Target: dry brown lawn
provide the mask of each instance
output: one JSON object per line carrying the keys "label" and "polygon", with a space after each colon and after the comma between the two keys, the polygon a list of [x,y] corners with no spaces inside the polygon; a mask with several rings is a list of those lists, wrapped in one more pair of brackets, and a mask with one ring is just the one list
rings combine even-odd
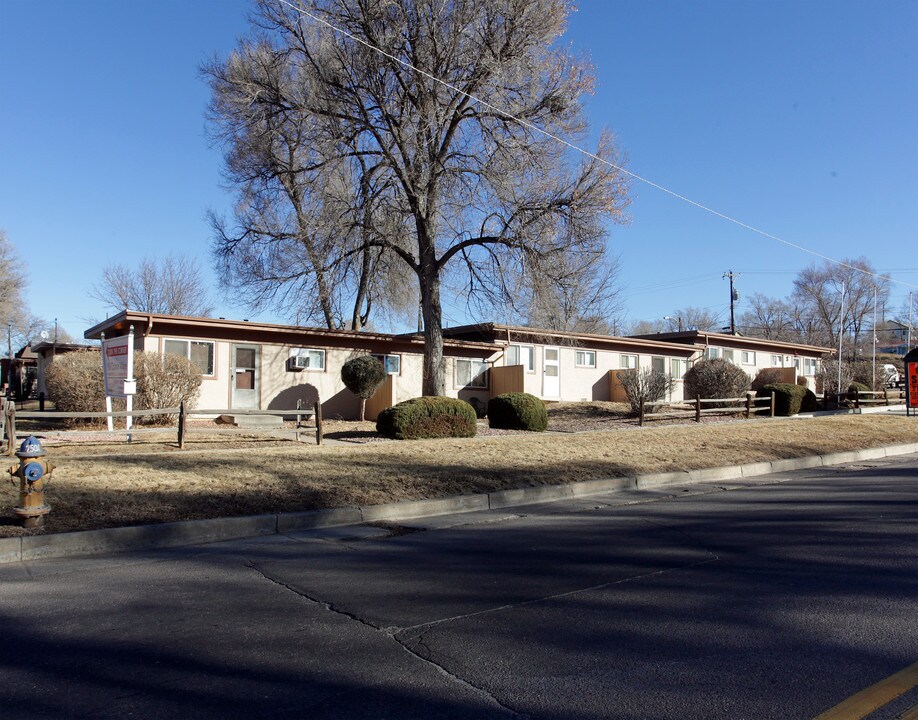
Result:
{"label": "dry brown lawn", "polygon": [[[42,532],[58,532],[189,519],[294,511],[436,497],[642,473],[713,467],[918,441],[918,420],[900,416],[854,415],[807,419],[743,420],[706,424],[687,424],[580,433],[530,433],[461,439],[322,445],[253,437],[193,433],[185,450],[179,450],[167,433],[158,442],[148,436],[132,444],[46,445],[49,459],[57,466],[46,491],[52,511]],[[330,435],[368,434],[371,424],[343,423],[329,428]],[[0,508],[11,508],[18,500],[17,485],[0,481]],[[11,513],[0,510],[0,537],[22,533]]]}

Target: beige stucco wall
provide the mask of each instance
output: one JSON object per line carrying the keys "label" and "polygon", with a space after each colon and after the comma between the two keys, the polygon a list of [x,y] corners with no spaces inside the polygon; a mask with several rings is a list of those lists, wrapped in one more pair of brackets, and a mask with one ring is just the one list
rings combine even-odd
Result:
{"label": "beige stucco wall", "polygon": [[[596,367],[582,367],[576,365],[576,352],[584,348],[558,346],[531,345],[534,349],[534,371],[524,370],[524,381],[525,391],[546,400],[578,401],[605,401],[609,399],[608,371],[622,369],[621,354],[638,355],[638,368],[651,367],[654,355],[629,352],[598,350],[589,349],[596,354]],[[560,375],[560,395],[556,397],[545,396],[543,381],[545,347],[559,347]],[[682,380],[680,376],[672,394],[668,399],[681,400],[683,396],[682,389]],[[659,355],[665,359],[667,372],[669,372],[670,360],[678,356]],[[506,364],[506,356],[501,354],[499,364]],[[525,342],[519,344],[529,346]]]}

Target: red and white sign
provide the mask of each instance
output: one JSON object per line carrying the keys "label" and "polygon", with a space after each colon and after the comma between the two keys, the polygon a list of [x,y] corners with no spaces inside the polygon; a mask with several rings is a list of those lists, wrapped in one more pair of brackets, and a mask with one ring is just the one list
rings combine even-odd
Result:
{"label": "red and white sign", "polygon": [[106,397],[126,397],[125,388],[125,380],[133,377],[132,356],[130,349],[132,334],[118,337],[102,340],[103,368],[105,393]]}
{"label": "red and white sign", "polygon": [[905,362],[905,370],[907,390],[907,406],[910,408],[918,408],[918,362]]}

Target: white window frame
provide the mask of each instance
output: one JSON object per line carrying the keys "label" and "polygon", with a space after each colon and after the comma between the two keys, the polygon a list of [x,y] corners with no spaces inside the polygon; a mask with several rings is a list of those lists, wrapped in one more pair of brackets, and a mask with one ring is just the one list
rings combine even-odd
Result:
{"label": "white window frame", "polygon": [[771,367],[783,367],[784,363],[784,357],[785,356],[781,355],[771,354]]}
{"label": "white window frame", "polygon": [[704,357],[709,360],[714,359],[721,357],[721,349],[717,347],[710,347],[710,346],[705,349],[705,353]]}
{"label": "white window frame", "polygon": [[756,366],[756,353],[753,351],[741,351],[741,361],[743,365],[749,365]]}
{"label": "white window frame", "polygon": [[[522,365],[527,373],[535,373],[535,348],[531,345],[524,345],[515,343],[508,346],[505,356],[505,362],[507,366]],[[517,356],[517,362],[513,362],[510,358],[510,350],[515,348]],[[523,354],[528,355],[528,363],[523,361]]]}
{"label": "white window frame", "polygon": [[[490,364],[487,360],[479,359],[457,358],[455,362],[455,386],[459,388],[488,389],[488,375],[487,370],[490,369]],[[469,382],[465,383],[460,380],[460,366],[468,364],[468,372]],[[478,372],[472,373],[477,364]]]}
{"label": "white window frame", "polygon": [[[620,369],[637,369],[639,366],[639,356],[630,354],[620,354],[619,363]],[[631,364],[632,360],[634,364]]]}
{"label": "white window frame", "polygon": [[723,359],[731,363],[731,364],[735,364],[735,349],[726,348],[722,350],[722,355]]}
{"label": "white window frame", "polygon": [[680,358],[670,358],[670,374],[672,378],[678,381],[681,381],[688,369],[688,364],[687,360]]}
{"label": "white window frame", "polygon": [[[194,362],[191,358],[191,344],[210,346],[209,360],[210,358],[210,367],[208,372],[203,369],[201,373],[203,377],[215,377],[216,373],[216,350],[214,341],[189,339],[183,338],[163,338],[163,355],[168,353],[178,355]],[[167,350],[167,343],[183,343],[185,348],[184,353],[180,354]]]}
{"label": "white window frame", "polygon": [[[302,369],[308,372],[325,372],[327,364],[326,349],[301,347],[292,349],[290,355],[292,357],[297,356],[310,358],[310,365]],[[311,364],[312,353],[315,353],[321,357],[321,367],[313,367]]]}
{"label": "white window frame", "polygon": [[[397,354],[379,354],[375,353],[371,355],[381,362],[389,375],[401,375],[401,355]],[[389,370],[389,361],[395,360],[397,364],[397,370]]]}
{"label": "white window frame", "polygon": [[815,376],[818,368],[818,360],[815,358],[803,358],[803,364],[804,370],[803,374],[806,376]]}
{"label": "white window frame", "polygon": [[[579,350],[575,350],[575,366],[585,368],[596,368],[596,352],[589,350]],[[585,362],[581,362],[581,355],[585,356]]]}

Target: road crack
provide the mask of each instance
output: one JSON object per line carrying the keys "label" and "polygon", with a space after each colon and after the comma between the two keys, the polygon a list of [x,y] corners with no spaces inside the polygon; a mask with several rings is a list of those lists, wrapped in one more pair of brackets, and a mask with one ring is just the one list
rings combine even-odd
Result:
{"label": "road crack", "polygon": [[[525,720],[528,716],[517,711],[503,703],[487,690],[450,671],[447,667],[433,659],[433,652],[424,642],[420,643],[426,653],[419,652],[408,644],[409,640],[400,636],[405,629],[398,626],[382,627],[354,613],[344,610],[332,603],[311,595],[271,576],[255,562],[245,559],[245,565],[260,575],[263,579],[289,591],[306,601],[323,607],[327,611],[346,618],[374,631],[379,634],[394,641],[403,651],[432,668],[439,674],[463,686],[475,695],[507,712],[511,717]],[[417,636],[411,639],[416,642]]]}

